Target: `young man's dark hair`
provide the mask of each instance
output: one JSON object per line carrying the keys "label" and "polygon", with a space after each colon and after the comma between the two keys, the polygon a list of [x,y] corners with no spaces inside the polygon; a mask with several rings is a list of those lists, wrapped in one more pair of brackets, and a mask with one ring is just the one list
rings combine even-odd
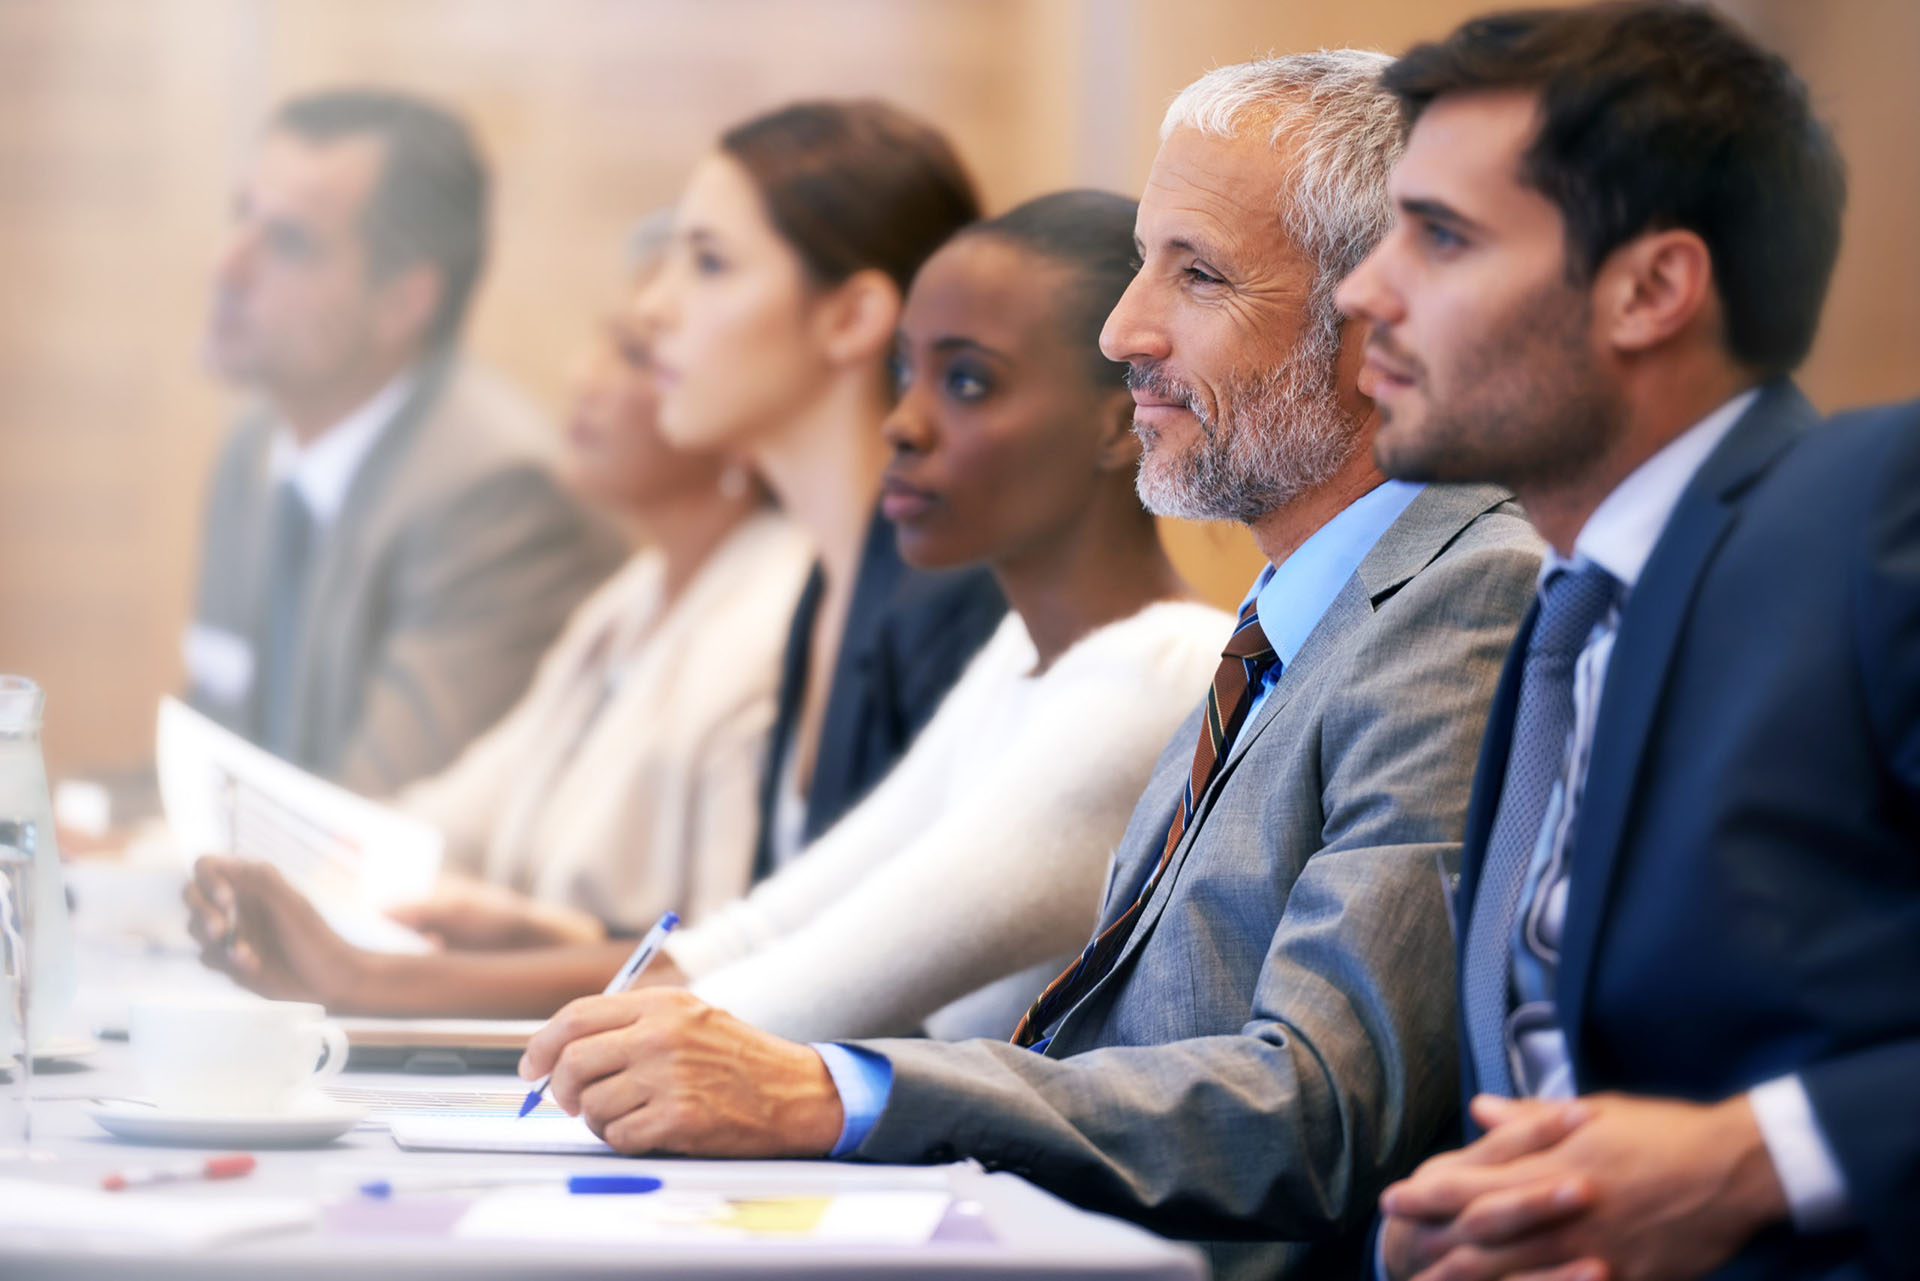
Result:
{"label": "young man's dark hair", "polygon": [[464,122],[445,109],[405,93],[381,89],[349,88],[318,91],[290,99],[275,114],[269,127],[313,143],[357,136],[376,137],[385,147],[380,175],[364,212],[363,227],[370,269],[377,279],[424,260],[438,268],[443,283],[439,303],[426,337],[430,345],[449,345],[457,338],[487,253],[489,172]]}
{"label": "young man's dark hair", "polygon": [[1409,128],[1429,103],[1442,96],[1488,90],[1536,90],[1540,101],[1540,132],[1526,154],[1524,178],[1558,206],[1567,224],[1570,268],[1582,282],[1620,245],[1647,231],[1680,228],[1699,234],[1710,252],[1731,356],[1764,377],[1787,373],[1804,358],[1812,342],[1838,248],[1845,191],[1844,166],[1829,133],[1810,111],[1805,87],[1781,58],[1765,50],[1705,5],[1674,0],[1622,0],[1580,8],[1513,11],[1471,20],[1445,39],[1416,46],[1383,73],[1383,84],[1403,101]]}

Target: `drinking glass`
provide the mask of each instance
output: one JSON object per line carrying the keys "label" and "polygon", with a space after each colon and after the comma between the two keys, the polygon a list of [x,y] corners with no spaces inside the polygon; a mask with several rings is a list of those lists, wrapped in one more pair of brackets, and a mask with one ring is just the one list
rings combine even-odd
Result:
{"label": "drinking glass", "polygon": [[34,1032],[59,1016],[72,995],[73,978],[63,878],[60,873],[40,738],[44,697],[36,683],[21,677],[0,675],[0,1076],[0,1160],[32,1155],[31,1100]]}

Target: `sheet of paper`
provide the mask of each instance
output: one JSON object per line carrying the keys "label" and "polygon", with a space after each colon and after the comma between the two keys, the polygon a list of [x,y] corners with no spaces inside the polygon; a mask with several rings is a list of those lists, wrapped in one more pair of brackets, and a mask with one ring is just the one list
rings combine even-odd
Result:
{"label": "sheet of paper", "polygon": [[381,952],[429,951],[427,940],[381,914],[389,906],[426,897],[434,888],[444,851],[444,838],[436,828],[315,777],[276,758],[172,698],[164,698],[159,713],[156,758],[163,807],[178,846],[188,860],[207,852],[228,852],[273,863],[311,901],[334,930],[354,945]]}
{"label": "sheet of paper", "polygon": [[514,1188],[481,1197],[454,1226],[453,1236],[470,1240],[587,1243],[765,1241],[908,1246],[923,1245],[934,1235],[952,1200],[946,1192],[912,1189],[769,1197],[736,1197],[704,1191],[676,1192],[670,1175],[662,1192],[640,1196],[569,1196],[560,1188]]}
{"label": "sheet of paper", "polygon": [[613,1150],[592,1133],[581,1119],[564,1115],[554,1117],[531,1115],[527,1117],[397,1116],[391,1120],[391,1133],[395,1143],[403,1149],[537,1154],[610,1155]]}
{"label": "sheet of paper", "polygon": [[24,1180],[0,1179],[0,1234],[10,1242],[45,1242],[69,1250],[79,1240],[183,1250],[199,1249],[236,1240],[304,1228],[318,1220],[318,1204],[306,1199],[204,1195],[170,1196],[141,1193],[114,1193]]}
{"label": "sheet of paper", "polygon": [[[417,1086],[391,1085],[368,1086],[332,1084],[322,1089],[329,1098],[371,1109],[364,1125],[389,1125],[399,1118],[420,1117],[516,1119],[527,1090],[503,1090],[442,1085],[436,1083]],[[565,1119],[565,1115],[551,1099],[546,1097],[526,1119],[531,1122],[555,1118]]]}

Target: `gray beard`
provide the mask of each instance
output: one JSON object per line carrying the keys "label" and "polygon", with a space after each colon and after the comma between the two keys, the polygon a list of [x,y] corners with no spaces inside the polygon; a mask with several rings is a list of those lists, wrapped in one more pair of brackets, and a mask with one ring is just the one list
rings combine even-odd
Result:
{"label": "gray beard", "polygon": [[1135,431],[1144,445],[1136,488],[1143,504],[1155,515],[1250,524],[1326,483],[1354,456],[1358,426],[1339,405],[1334,383],[1338,333],[1315,332],[1305,335],[1282,366],[1250,378],[1237,378],[1224,385],[1217,420],[1210,419],[1189,389],[1151,368],[1129,375],[1129,383],[1184,400],[1201,428],[1200,442],[1183,454],[1173,455],[1152,429],[1136,421]]}

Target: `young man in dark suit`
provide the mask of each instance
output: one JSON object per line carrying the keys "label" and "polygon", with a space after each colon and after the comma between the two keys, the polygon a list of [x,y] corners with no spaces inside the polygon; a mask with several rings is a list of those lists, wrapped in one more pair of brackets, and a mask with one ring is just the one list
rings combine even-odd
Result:
{"label": "young man in dark suit", "polygon": [[1844,181],[1838,156],[1790,70],[1704,6],[1638,2],[1485,17],[1409,54],[1384,75],[1411,121],[1406,153],[1392,180],[1398,226],[1341,287],[1342,308],[1373,325],[1366,379],[1384,415],[1375,455],[1390,476],[1509,484],[1552,549],[1496,699],[1475,785],[1458,895],[1463,1061],[1471,1141],[1387,1192],[1379,1262],[1393,1277],[1493,1277],[1853,1276],[1913,1269],[1920,1258],[1920,1038],[1920,437],[1911,412],[1824,430],[1787,377],[1809,348],[1838,244]]}

